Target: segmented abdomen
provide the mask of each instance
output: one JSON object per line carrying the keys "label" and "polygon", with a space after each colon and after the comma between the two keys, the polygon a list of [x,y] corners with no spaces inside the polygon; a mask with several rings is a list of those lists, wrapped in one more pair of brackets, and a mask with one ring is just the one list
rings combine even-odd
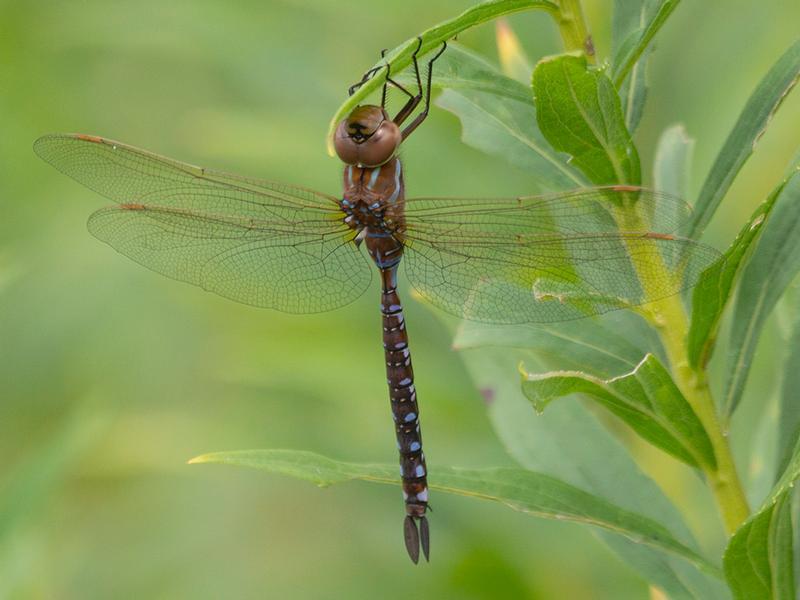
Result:
{"label": "segmented abdomen", "polygon": [[425,515],[428,500],[427,469],[423,452],[419,421],[419,414],[413,378],[413,372],[408,342],[408,338],[401,304],[396,291],[396,265],[382,271],[382,293],[381,306],[387,378],[399,452],[402,482],[407,514],[417,518]]}

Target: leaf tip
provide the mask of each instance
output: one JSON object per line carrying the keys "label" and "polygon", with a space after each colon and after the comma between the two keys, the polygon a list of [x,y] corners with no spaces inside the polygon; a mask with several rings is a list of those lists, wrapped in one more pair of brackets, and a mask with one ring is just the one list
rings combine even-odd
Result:
{"label": "leaf tip", "polygon": [[520,361],[518,364],[517,369],[523,381],[523,382],[527,380],[529,375],[529,372],[527,371],[523,361]]}
{"label": "leaf tip", "polygon": [[188,460],[186,464],[201,464],[215,462],[213,454],[204,454],[192,458]]}

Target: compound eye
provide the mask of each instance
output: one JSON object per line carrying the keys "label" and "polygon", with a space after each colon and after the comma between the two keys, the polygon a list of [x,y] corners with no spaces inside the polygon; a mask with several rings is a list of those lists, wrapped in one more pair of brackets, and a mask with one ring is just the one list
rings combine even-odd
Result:
{"label": "compound eye", "polygon": [[337,154],[342,161],[347,164],[354,165],[358,164],[359,160],[359,145],[350,136],[348,130],[348,119],[344,118],[338,125],[334,135],[334,147]]}
{"label": "compound eye", "polygon": [[402,135],[398,126],[392,120],[384,120],[377,129],[358,149],[359,159],[359,163],[368,167],[376,167],[385,163],[393,157],[402,140]]}

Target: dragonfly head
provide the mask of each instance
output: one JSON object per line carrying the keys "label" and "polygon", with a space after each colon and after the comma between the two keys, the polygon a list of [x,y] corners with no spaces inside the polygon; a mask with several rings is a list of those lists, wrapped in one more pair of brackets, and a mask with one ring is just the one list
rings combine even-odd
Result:
{"label": "dragonfly head", "polygon": [[398,127],[390,118],[384,109],[378,106],[370,105],[356,107],[345,119],[340,122],[336,130],[334,140],[334,147],[340,159],[347,164],[365,167],[376,167],[385,163],[393,157],[402,140],[402,135]]}

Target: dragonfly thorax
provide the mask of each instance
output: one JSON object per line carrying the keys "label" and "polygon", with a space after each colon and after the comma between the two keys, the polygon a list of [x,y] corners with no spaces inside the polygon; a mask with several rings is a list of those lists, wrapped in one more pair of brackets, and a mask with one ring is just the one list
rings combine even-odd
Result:
{"label": "dragonfly thorax", "polygon": [[343,180],[343,197],[340,202],[344,223],[356,232],[356,243],[364,242],[372,258],[380,268],[386,268],[400,259],[404,240],[405,225],[404,206],[404,190],[401,161],[395,157],[379,167],[369,168],[362,168],[350,165],[344,169]]}

